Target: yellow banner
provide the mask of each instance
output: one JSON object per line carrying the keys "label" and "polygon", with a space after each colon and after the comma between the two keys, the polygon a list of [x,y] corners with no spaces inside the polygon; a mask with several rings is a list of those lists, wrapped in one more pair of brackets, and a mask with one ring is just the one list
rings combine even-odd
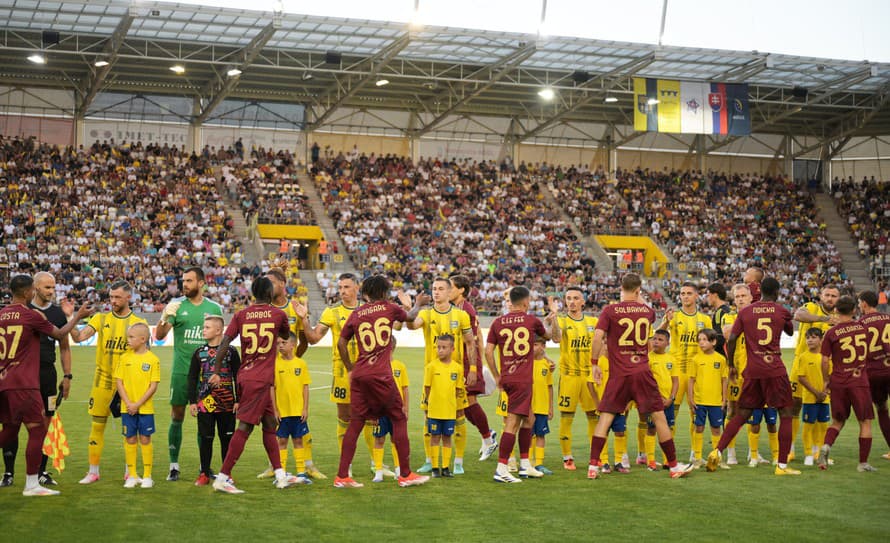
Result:
{"label": "yellow banner", "polygon": [[657,82],[657,120],[658,124],[657,128],[658,132],[681,133],[680,85],[679,81],[658,79]]}

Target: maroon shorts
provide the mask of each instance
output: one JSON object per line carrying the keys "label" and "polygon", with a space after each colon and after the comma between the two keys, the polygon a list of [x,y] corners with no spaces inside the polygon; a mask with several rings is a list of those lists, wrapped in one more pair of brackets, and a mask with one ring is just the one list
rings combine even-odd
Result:
{"label": "maroon shorts", "polygon": [[35,389],[12,389],[0,391],[0,423],[7,424],[36,423],[42,423],[45,419],[44,401],[39,390]]}
{"label": "maroon shorts", "polygon": [[258,425],[266,415],[274,417],[274,410],[270,391],[271,385],[255,381],[238,381],[237,385],[238,399],[238,410],[235,416],[238,420],[251,425]]}
{"label": "maroon shorts", "polygon": [[658,386],[651,371],[641,371],[624,376],[610,376],[603,391],[603,395],[596,409],[601,412],[617,414],[625,412],[630,401],[636,401],[640,415],[664,410],[664,401],[659,391]]}
{"label": "maroon shorts", "polygon": [[743,409],[759,409],[765,406],[782,409],[793,405],[792,392],[790,382],[787,376],[759,378],[745,378],[741,390],[738,401],[738,408]]}
{"label": "maroon shorts", "polygon": [[360,418],[364,420],[376,420],[385,415],[392,421],[405,419],[401,395],[393,377],[389,375],[376,375],[352,376],[350,381],[351,393],[350,406],[351,418]]}
{"label": "maroon shorts", "polygon": [[[486,393],[485,392],[485,382],[481,365],[477,363],[476,367],[477,369],[476,375],[477,379],[474,385],[466,385],[466,392],[468,396],[474,396]],[[464,375],[469,376],[469,365],[465,360],[464,367]],[[466,383],[466,376],[465,381]]]}
{"label": "maroon shorts", "polygon": [[830,396],[831,416],[834,421],[846,421],[849,417],[851,412],[851,408],[857,419],[861,421],[874,419],[874,411],[869,388],[865,387],[832,387]]}
{"label": "maroon shorts", "polygon": [[890,396],[890,376],[881,375],[877,376],[873,376],[869,375],[869,382],[872,400],[874,404],[881,406],[885,404]]}
{"label": "maroon shorts", "polygon": [[508,382],[501,384],[503,391],[507,394],[507,404],[508,402],[507,413],[529,418],[531,411],[532,392],[533,388],[531,383],[522,383]]}

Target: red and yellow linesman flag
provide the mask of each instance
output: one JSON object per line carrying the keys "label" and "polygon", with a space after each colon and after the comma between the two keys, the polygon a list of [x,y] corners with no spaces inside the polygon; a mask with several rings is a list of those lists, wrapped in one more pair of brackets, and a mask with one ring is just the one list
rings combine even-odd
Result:
{"label": "red and yellow linesman flag", "polygon": [[50,420],[49,427],[43,445],[43,453],[52,459],[52,465],[58,472],[62,472],[65,468],[65,457],[70,454],[70,449],[58,410]]}

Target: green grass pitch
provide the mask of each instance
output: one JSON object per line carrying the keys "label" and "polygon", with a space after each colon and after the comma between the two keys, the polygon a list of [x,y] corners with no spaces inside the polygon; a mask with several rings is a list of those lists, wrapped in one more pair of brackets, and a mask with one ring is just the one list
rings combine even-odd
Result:
{"label": "green grass pitch", "polygon": [[[476,459],[481,438],[470,426],[465,475],[449,480],[435,480],[420,488],[399,489],[393,481],[372,485],[368,452],[360,439],[354,464],[355,478],[366,485],[364,489],[342,490],[331,487],[338,457],[335,434],[335,409],[328,399],[330,379],[329,349],[311,347],[306,357],[313,375],[309,423],[314,437],[314,461],[331,479],[311,485],[277,491],[268,481],[254,478],[268,463],[258,435],[252,435],[233,475],[245,495],[231,496],[192,486],[198,466],[195,419],[186,418],[182,458],[183,479],[175,484],[164,481],[167,472],[168,382],[172,348],[155,349],[162,361],[162,382],[156,397],[155,489],[122,489],[124,459],[119,420],[108,424],[102,464],[102,481],[86,487],[76,484],[87,469],[87,438],[89,425],[86,404],[93,367],[93,348],[75,348],[72,396],[60,409],[71,448],[66,469],[59,477],[61,496],[41,499],[20,496],[24,479],[24,444],[19,454],[15,487],[0,489],[0,515],[4,541],[267,541],[304,540],[313,541],[390,540],[501,541],[522,538],[544,541],[616,540],[757,541],[821,541],[841,534],[849,541],[886,541],[890,503],[890,464],[878,456],[887,451],[876,425],[872,461],[879,473],[856,473],[856,423],[843,431],[832,454],[837,463],[828,473],[793,462],[805,472],[799,477],[775,477],[771,468],[741,466],[711,474],[700,469],[681,481],[634,466],[630,475],[613,474],[588,482],[584,468],[589,453],[584,416],[576,416],[573,432],[578,472],[562,470],[555,418],[548,441],[545,462],[556,474],[517,485],[495,484],[491,479],[495,464],[493,459],[483,464]],[[399,348],[396,355],[408,365],[412,382],[410,430],[413,468],[423,461],[419,396],[422,380],[421,349]],[[689,455],[688,414],[679,415],[677,447],[681,460]],[[482,399],[493,427],[499,430],[502,422],[494,416],[494,398]],[[635,414],[630,415],[630,457],[636,455]],[[742,458],[748,446],[743,431],[737,447]],[[766,437],[762,437],[761,452],[768,449]],[[217,447],[213,468],[220,466]]]}

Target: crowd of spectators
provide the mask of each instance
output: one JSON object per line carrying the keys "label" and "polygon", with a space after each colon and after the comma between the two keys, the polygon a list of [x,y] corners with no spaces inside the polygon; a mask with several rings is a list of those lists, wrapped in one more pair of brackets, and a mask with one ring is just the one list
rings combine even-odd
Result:
{"label": "crowd of spectators", "polygon": [[489,312],[502,303],[504,288],[521,283],[542,294],[552,294],[572,285],[589,284],[594,274],[594,263],[558,210],[546,204],[543,191],[548,188],[538,183],[535,172],[489,161],[421,159],[415,163],[406,157],[367,155],[354,152],[319,160],[313,169],[316,185],[356,267],[367,274],[381,271],[388,274],[397,288],[422,289],[436,276],[460,271],[473,277],[480,285],[477,304]]}
{"label": "crowd of spectators", "polygon": [[851,177],[843,181],[836,179],[832,185],[833,194],[840,217],[846,218],[848,228],[857,244],[860,254],[869,264],[872,277],[883,282],[890,280],[890,256],[887,251],[890,234],[890,183],[864,178],[859,183]]}
{"label": "crowd of spectators", "polygon": [[787,178],[746,174],[717,174],[713,172],[659,172],[638,169],[618,171],[616,189],[627,204],[623,219],[624,225],[631,229],[639,228],[656,239],[671,252],[681,271],[702,282],[722,281],[727,284],[739,281],[747,267],[759,266],[782,283],[781,298],[794,307],[817,297],[822,285],[829,283],[845,286],[849,284],[837,249],[827,236],[812,195]]}
{"label": "crowd of spectators", "polygon": [[251,279],[261,272],[261,263],[245,263],[240,242],[233,234],[233,222],[218,191],[214,170],[218,164],[232,162],[232,151],[204,149],[201,154],[189,154],[174,146],[134,143],[96,142],[91,146],[75,148],[44,145],[32,139],[0,138],[0,196],[3,226],[0,235],[0,267],[12,273],[45,270],[55,273],[59,297],[100,300],[108,284],[122,278],[134,285],[133,308],[144,312],[159,311],[170,297],[178,294],[177,282],[183,269],[194,265],[203,267],[207,276],[207,294],[231,311],[248,303]]}
{"label": "crowd of spectators", "polygon": [[289,151],[273,151],[260,148],[244,152],[246,158],[239,160],[229,160],[220,164],[221,179],[227,190],[230,200],[236,202],[246,217],[256,215],[259,223],[312,225],[318,223],[298,182],[297,175],[301,165]]}

